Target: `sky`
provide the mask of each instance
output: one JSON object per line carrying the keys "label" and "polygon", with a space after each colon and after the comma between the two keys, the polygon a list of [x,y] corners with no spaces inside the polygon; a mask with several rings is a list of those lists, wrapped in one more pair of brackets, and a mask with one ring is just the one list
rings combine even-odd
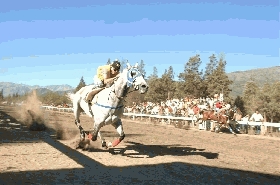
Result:
{"label": "sky", "polygon": [[202,63],[200,68],[204,69],[212,53],[219,57],[222,52],[227,62],[226,72],[242,71],[246,70],[276,66],[280,66],[280,47],[279,0],[257,0],[245,2],[244,0],[206,0],[202,1],[196,0],[164,0],[160,1],[154,0],[123,0],[115,1],[104,0],[100,1],[52,0],[45,1],[29,0],[22,1],[10,0],[0,4],[0,82],[10,82],[41,86],[66,84],[76,87],[82,76],[87,84],[93,83],[93,77],[98,66],[106,64],[109,59],[128,60],[132,65],[143,60],[147,76],[153,72],[153,67],[157,67],[159,77],[170,65],[174,69],[175,77],[184,71],[184,67],[189,58],[199,53]]}

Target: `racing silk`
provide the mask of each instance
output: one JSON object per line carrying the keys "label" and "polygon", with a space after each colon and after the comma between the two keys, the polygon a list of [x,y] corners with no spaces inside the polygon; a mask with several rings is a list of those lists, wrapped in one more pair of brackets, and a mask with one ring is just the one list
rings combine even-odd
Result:
{"label": "racing silk", "polygon": [[196,104],[193,108],[193,110],[194,114],[198,114],[200,110],[198,106]]}
{"label": "racing silk", "polygon": [[111,69],[110,71],[111,66],[109,65],[102,65],[104,66],[99,66],[97,70],[97,75],[98,79],[100,79],[103,83],[105,78],[103,77],[106,76],[108,77],[106,79],[115,77],[116,76],[117,76],[118,73],[114,74],[114,75],[112,74],[111,73]]}

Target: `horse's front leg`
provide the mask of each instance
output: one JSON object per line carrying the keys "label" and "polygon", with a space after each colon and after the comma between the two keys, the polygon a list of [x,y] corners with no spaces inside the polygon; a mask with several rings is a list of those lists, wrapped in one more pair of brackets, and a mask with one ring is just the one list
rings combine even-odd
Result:
{"label": "horse's front leg", "polygon": [[97,139],[98,134],[100,138],[100,134],[101,135],[99,131],[100,131],[101,125],[101,123],[99,123],[95,122],[94,125],[94,126],[93,130],[91,134],[89,134],[89,139],[93,140],[91,141],[96,141]]}
{"label": "horse's front leg", "polygon": [[226,126],[232,134],[236,134],[234,131],[233,127],[231,123],[227,123]]}
{"label": "horse's front leg", "polygon": [[110,147],[114,147],[118,145],[125,137],[125,134],[124,133],[121,119],[119,119],[114,123],[112,124],[116,127],[115,128],[117,131],[120,137],[113,141],[113,143],[108,143],[109,148]]}
{"label": "horse's front leg", "polygon": [[98,132],[98,137],[100,138],[102,147],[105,148],[107,147],[106,142],[102,135],[101,131]]}

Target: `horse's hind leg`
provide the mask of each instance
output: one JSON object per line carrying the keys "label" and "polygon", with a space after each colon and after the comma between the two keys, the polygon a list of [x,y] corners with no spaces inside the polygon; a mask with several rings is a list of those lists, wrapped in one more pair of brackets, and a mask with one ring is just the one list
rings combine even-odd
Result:
{"label": "horse's hind leg", "polygon": [[232,125],[229,123],[227,123],[226,126],[232,134],[236,134],[233,130]]}
{"label": "horse's hind leg", "polygon": [[81,127],[79,116],[80,118],[80,114],[82,110],[79,106],[78,104],[79,103],[73,105],[74,112],[75,122],[76,125],[80,131],[80,136],[81,140],[84,140],[85,138],[85,132],[82,126]]}

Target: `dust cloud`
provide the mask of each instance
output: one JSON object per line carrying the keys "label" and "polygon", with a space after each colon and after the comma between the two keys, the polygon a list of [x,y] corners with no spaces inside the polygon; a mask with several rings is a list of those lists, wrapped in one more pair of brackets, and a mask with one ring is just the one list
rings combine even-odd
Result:
{"label": "dust cloud", "polygon": [[41,108],[41,103],[38,98],[36,91],[34,90],[27,98],[24,105],[22,105],[22,106],[18,113],[20,116],[21,121],[31,130],[34,131],[43,131],[50,130],[54,132],[55,132],[57,139],[67,139],[64,135],[65,132],[60,124],[57,124],[50,121],[52,115],[49,115],[49,113]]}
{"label": "dust cloud", "polygon": [[37,97],[36,92],[37,91],[33,91],[27,98],[25,102],[18,111],[20,118],[23,123],[24,124],[29,127],[30,130],[37,131],[41,131],[46,129],[46,126],[44,120],[43,112],[40,108],[40,102]]}

